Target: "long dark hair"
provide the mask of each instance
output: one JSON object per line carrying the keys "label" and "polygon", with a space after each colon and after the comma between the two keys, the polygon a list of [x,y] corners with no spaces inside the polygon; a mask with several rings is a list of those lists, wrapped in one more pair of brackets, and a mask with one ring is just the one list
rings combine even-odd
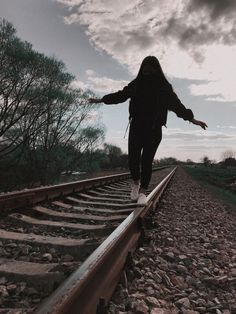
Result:
{"label": "long dark hair", "polygon": [[151,65],[156,71],[155,76],[160,80],[163,85],[169,85],[169,83],[165,76],[159,61],[155,56],[148,56],[144,58],[140,66],[138,74],[136,78],[138,81],[144,77],[143,72],[143,67],[147,64]]}

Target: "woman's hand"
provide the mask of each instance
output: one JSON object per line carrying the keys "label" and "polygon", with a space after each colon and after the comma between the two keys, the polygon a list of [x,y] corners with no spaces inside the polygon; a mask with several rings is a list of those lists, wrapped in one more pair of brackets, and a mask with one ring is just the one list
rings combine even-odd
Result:
{"label": "woman's hand", "polygon": [[88,102],[92,104],[93,103],[99,103],[103,102],[102,99],[94,98],[90,98],[89,97]]}
{"label": "woman's hand", "polygon": [[191,122],[196,125],[198,125],[204,129],[204,130],[208,127],[206,123],[202,121],[194,119],[193,119],[189,122]]}

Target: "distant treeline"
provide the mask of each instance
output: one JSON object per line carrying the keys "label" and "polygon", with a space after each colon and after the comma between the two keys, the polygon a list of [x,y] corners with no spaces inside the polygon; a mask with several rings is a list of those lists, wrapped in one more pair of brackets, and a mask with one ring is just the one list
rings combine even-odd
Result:
{"label": "distant treeline", "polygon": [[208,156],[204,156],[202,157],[200,162],[195,162],[190,159],[188,159],[185,161],[181,161],[173,157],[162,158],[159,160],[155,160],[154,163],[161,166],[168,165],[186,165],[193,166],[202,165],[206,167],[214,167],[212,166],[225,168],[226,167],[236,167],[236,162],[235,155],[234,151],[230,150],[226,151],[222,154],[222,160],[218,162],[214,161],[216,160],[211,160]]}

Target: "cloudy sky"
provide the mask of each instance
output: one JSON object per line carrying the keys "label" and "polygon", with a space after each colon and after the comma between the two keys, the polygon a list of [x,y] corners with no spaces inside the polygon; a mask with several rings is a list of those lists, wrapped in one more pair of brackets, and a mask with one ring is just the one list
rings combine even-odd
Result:
{"label": "cloudy sky", "polygon": [[[99,97],[107,93],[120,89],[135,77],[142,59],[148,55],[154,55],[159,59],[165,73],[184,105],[193,110],[196,119],[204,120],[210,126],[206,131],[177,117],[174,113],[169,112],[167,125],[156,158],[171,156],[183,160],[190,159],[199,161],[204,154],[215,160],[220,160],[224,151],[236,149],[236,90],[235,86],[236,66],[236,0],[122,0],[118,1],[102,0],[0,0],[0,16],[13,23],[17,30],[19,37],[32,43],[35,49],[48,55],[53,55],[64,61],[69,71],[76,75],[75,86],[92,89]],[[128,102],[112,106],[103,105],[97,112],[106,128],[106,141],[120,146],[123,150],[127,152],[127,139],[123,138],[128,119]]]}

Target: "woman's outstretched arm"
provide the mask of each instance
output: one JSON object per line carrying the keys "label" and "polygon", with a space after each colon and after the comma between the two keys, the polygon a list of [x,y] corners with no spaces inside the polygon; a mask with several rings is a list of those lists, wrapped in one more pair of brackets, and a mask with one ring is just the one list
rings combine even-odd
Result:
{"label": "woman's outstretched arm", "polygon": [[102,98],[89,98],[88,101],[90,103],[99,103],[103,102]]}
{"label": "woman's outstretched arm", "polygon": [[98,103],[102,102],[106,104],[116,104],[124,102],[129,98],[131,97],[132,90],[133,86],[133,81],[131,82],[121,90],[118,91],[114,93],[111,93],[106,95],[101,98],[95,99],[97,98],[91,98],[89,99],[89,103]]}
{"label": "woman's outstretched arm", "polygon": [[190,122],[191,122],[196,125],[198,125],[205,130],[208,126],[207,125],[205,122],[198,120],[197,120],[193,118]]}
{"label": "woman's outstretched arm", "polygon": [[167,100],[167,105],[168,109],[176,113],[177,116],[185,120],[187,120],[196,125],[198,125],[202,128],[205,129],[208,127],[206,123],[202,121],[198,120],[195,119],[193,113],[191,109],[188,109],[183,105],[178,97],[174,91],[171,85],[170,85],[164,90],[165,98],[166,102]]}

